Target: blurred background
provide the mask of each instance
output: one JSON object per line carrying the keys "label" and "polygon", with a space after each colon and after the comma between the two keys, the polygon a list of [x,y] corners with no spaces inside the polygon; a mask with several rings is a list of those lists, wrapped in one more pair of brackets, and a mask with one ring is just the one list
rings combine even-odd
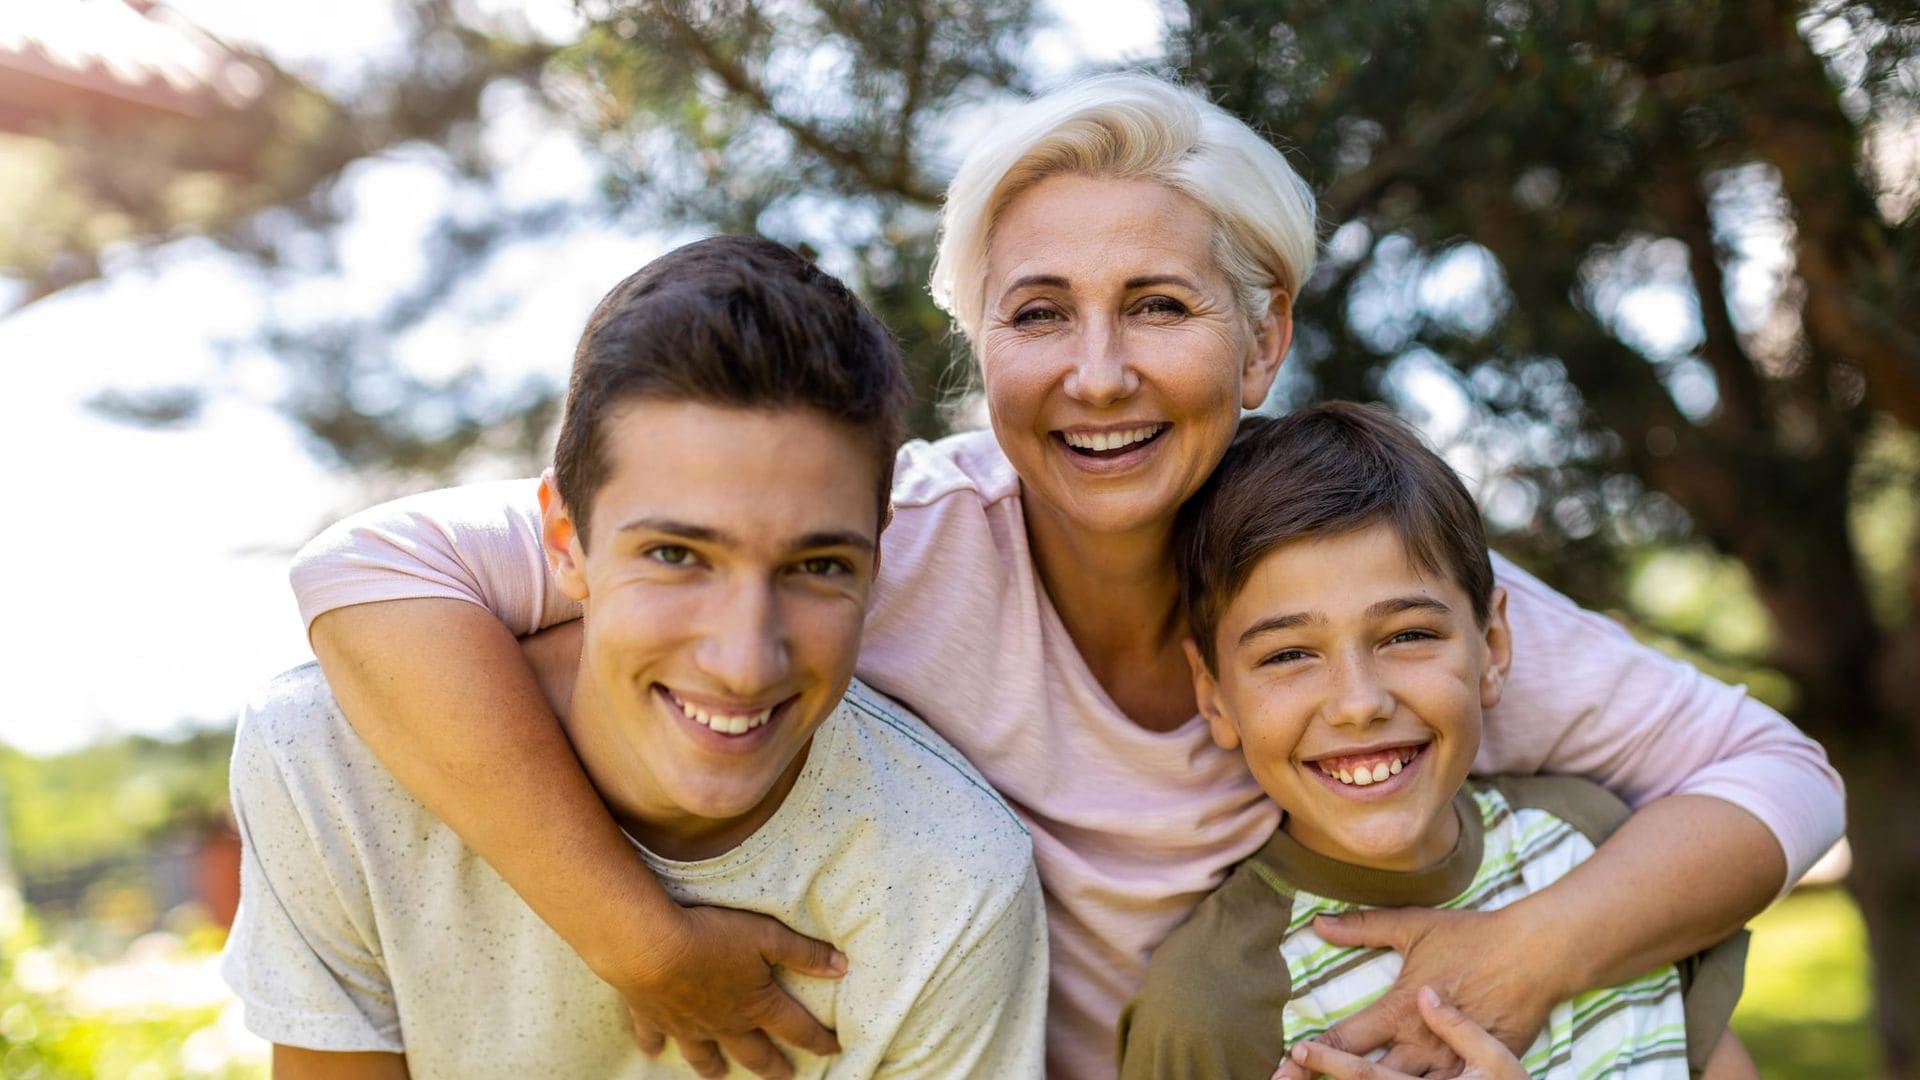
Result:
{"label": "blurred background", "polygon": [[970,138],[1020,95],[1114,66],[1144,67],[1193,79],[1273,138],[1320,193],[1325,259],[1296,304],[1297,340],[1270,408],[1327,397],[1387,400],[1419,423],[1474,484],[1501,549],[1574,597],[1775,705],[1823,743],[1850,785],[1851,847],[1760,920],[1737,1027],[1769,1077],[1920,1076],[1920,660],[1920,19],[1909,2],[1680,4],[1635,0],[1231,0],[966,3],[961,0],[342,0],[297,6],[234,0],[15,0],[0,8],[0,457],[17,471],[0,557],[14,568],[0,661],[0,1076],[157,1078],[263,1076],[266,1049],[242,1030],[214,960],[234,903],[236,848],[224,814],[232,716],[253,685],[310,656],[282,574],[290,551],[337,515],[402,491],[533,472],[547,453],[574,337],[601,292],[661,249],[712,231],[757,231],[803,247],[859,289],[903,339],[922,391],[915,424],[926,435],[979,423],[960,346],[924,292],[940,190]]}

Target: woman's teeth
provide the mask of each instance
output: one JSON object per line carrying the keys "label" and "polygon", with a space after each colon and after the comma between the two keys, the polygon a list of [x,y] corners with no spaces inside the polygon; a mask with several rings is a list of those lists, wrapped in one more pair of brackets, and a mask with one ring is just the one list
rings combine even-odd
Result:
{"label": "woman's teeth", "polygon": [[773,710],[773,706],[748,714],[728,714],[710,710],[672,695],[674,701],[684,714],[698,723],[722,734],[738,735],[758,727],[767,722]]}
{"label": "woman's teeth", "polygon": [[1125,448],[1151,439],[1164,428],[1165,424],[1153,424],[1131,429],[1095,433],[1063,432],[1063,438],[1069,446],[1077,450],[1103,452]]}

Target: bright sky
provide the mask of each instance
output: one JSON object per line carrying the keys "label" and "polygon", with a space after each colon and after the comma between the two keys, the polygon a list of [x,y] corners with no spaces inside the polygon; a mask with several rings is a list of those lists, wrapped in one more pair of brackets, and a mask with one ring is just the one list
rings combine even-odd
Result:
{"label": "bright sky", "polygon": [[[176,732],[183,724],[228,722],[251,689],[279,670],[311,658],[283,574],[288,555],[323,525],[371,497],[359,481],[315,465],[291,427],[267,406],[279,375],[271,360],[243,355],[221,363],[221,344],[244,339],[264,313],[265,297],[243,271],[201,245],[179,243],[142,266],[116,267],[106,278],[0,319],[0,458],[19,469],[9,528],[0,531],[0,564],[16,568],[0,640],[0,741],[36,753],[54,753],[120,732]],[[480,310],[509,293],[518,301],[511,317],[475,335],[451,314],[428,325],[410,347],[415,361],[456,356],[510,377],[534,368],[561,372],[587,311],[604,289],[658,249],[659,238],[577,233],[500,260],[465,301]],[[171,0],[173,6],[219,35],[257,44],[323,85],[349,85],[365,59],[390,51],[396,36],[387,0],[334,0],[325,4],[263,4],[253,0]],[[404,160],[360,168],[345,185],[357,211],[344,245],[344,274],[279,301],[301,309],[370,308],[414,253],[423,203],[438,181]],[[1034,44],[1042,63],[1065,72],[1077,59],[1137,59],[1155,55],[1163,21],[1154,0],[1058,2],[1065,26]],[[200,422],[181,431],[147,432],[101,419],[82,404],[100,392],[185,384],[224,388]],[[540,132],[506,131],[497,137],[524,141],[527,182],[533,189],[591,181],[591,174],[564,146]],[[565,33],[567,7],[498,4],[533,11],[535,26]]]}

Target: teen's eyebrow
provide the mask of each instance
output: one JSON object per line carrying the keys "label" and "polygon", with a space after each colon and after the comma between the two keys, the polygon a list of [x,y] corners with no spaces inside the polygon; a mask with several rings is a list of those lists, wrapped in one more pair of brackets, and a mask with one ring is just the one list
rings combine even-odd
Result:
{"label": "teen's eyebrow", "polygon": [[873,539],[862,533],[851,531],[822,531],[806,534],[796,539],[792,546],[794,550],[806,550],[839,547],[848,547],[871,553],[877,548]]}
{"label": "teen's eyebrow", "polygon": [[1413,594],[1384,600],[1369,606],[1365,614],[1370,618],[1380,618],[1410,611],[1423,610],[1438,615],[1451,615],[1451,608],[1443,602],[1430,596]]}
{"label": "teen's eyebrow", "polygon": [[1273,616],[1257,621],[1246,629],[1239,637],[1238,644],[1243,645],[1263,634],[1296,628],[1308,625],[1323,624],[1327,621],[1323,614],[1300,612],[1285,615]]}
{"label": "teen's eyebrow", "polygon": [[668,518],[643,516],[627,520],[615,529],[616,533],[636,532],[640,531],[655,532],[693,541],[724,545],[732,543],[733,537],[723,531],[706,526],[683,522]]}

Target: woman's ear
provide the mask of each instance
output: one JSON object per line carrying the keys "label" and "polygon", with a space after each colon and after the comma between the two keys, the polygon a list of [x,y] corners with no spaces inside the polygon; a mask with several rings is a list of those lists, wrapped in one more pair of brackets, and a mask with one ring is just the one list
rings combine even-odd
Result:
{"label": "woman's ear", "polygon": [[584,601],[588,594],[584,563],[584,549],[583,540],[564,501],[559,495],[553,469],[548,469],[542,475],[538,492],[542,521],[542,544],[549,567],[561,589],[568,597],[577,601]]}
{"label": "woman's ear", "polygon": [[1284,289],[1276,285],[1269,290],[1270,300],[1267,313],[1256,323],[1254,339],[1242,376],[1243,385],[1242,408],[1253,409],[1264,403],[1290,346],[1293,331],[1292,296]]}
{"label": "woman's ear", "polygon": [[1239,747],[1240,739],[1237,729],[1219,707],[1219,691],[1217,681],[1193,640],[1189,638],[1183,642],[1193,681],[1198,709],[1207,722],[1213,741],[1224,750],[1232,751]]}
{"label": "woman's ear", "polygon": [[1492,708],[1501,699],[1510,669],[1512,657],[1512,637],[1506,611],[1507,603],[1507,592],[1503,587],[1495,586],[1491,594],[1484,638],[1487,655],[1480,682],[1481,705],[1483,709]]}

